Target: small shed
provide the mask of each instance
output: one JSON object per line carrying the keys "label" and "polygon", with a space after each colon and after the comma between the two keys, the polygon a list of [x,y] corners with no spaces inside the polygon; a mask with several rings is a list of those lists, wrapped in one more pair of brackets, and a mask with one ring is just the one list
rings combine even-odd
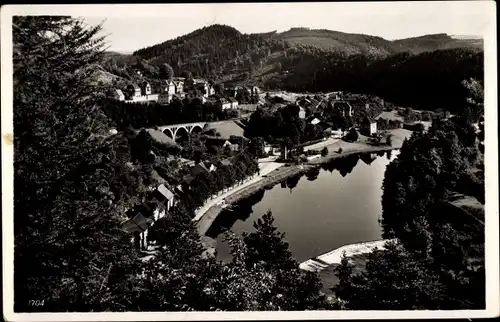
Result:
{"label": "small shed", "polygon": [[366,117],[362,123],[362,130],[366,136],[372,136],[377,133],[377,122],[373,119],[369,117]]}

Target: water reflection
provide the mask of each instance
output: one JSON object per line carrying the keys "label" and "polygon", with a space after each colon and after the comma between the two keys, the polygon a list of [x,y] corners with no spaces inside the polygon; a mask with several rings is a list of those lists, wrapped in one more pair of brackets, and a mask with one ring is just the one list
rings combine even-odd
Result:
{"label": "water reflection", "polygon": [[316,180],[318,177],[320,173],[320,169],[319,167],[315,167],[309,170],[308,170],[306,174],[307,180],[312,181]]}
{"label": "water reflection", "polygon": [[293,188],[295,188],[300,180],[302,176],[302,174],[298,174],[298,175],[293,176],[286,179],[286,187],[290,189],[290,193],[292,192]]}
{"label": "water reflection", "polygon": [[374,153],[364,153],[360,155],[360,158],[365,164],[370,165],[377,157],[378,156]]}
{"label": "water reflection", "polygon": [[354,154],[356,155],[349,155],[345,157],[334,159],[327,163],[322,165],[321,167],[326,171],[333,172],[334,170],[338,170],[340,174],[344,177],[348,174],[352,172],[352,171],[356,166],[360,157],[358,154]]}
{"label": "water reflection", "polygon": [[[270,209],[275,219],[275,223],[280,231],[284,233],[293,255],[299,262],[346,244],[381,239],[381,230],[378,221],[381,210],[382,181],[387,164],[396,156],[398,152],[392,153],[388,156],[385,152],[350,155],[332,160],[330,162],[301,174],[289,178],[268,190],[263,190],[233,207],[231,211],[223,211],[206,234],[217,239],[218,258],[225,261],[231,258],[229,247],[223,240],[221,233],[229,229],[238,234],[253,231],[253,222]],[[384,154],[391,159],[385,159]]]}
{"label": "water reflection", "polygon": [[247,198],[241,201],[237,204],[231,207],[224,209],[219,215],[206,233],[206,236],[213,238],[215,238],[219,235],[230,229],[236,222],[238,220],[244,221],[248,219],[252,213],[252,207],[263,199],[266,190],[261,190]]}

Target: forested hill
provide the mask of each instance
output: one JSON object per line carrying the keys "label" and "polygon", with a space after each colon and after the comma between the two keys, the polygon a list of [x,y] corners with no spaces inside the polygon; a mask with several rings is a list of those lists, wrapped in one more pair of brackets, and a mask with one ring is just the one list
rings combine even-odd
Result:
{"label": "forested hill", "polygon": [[136,79],[138,70],[148,79],[159,79],[161,65],[169,64],[177,77],[188,73],[211,80],[228,84],[255,85],[265,88],[278,88],[293,91],[307,91],[312,92],[341,90],[374,94],[399,104],[419,108],[436,109],[446,103],[460,109],[459,102],[463,102],[461,81],[471,77],[483,79],[483,64],[482,39],[460,39],[444,34],[437,34],[391,41],[379,37],[326,30],[313,30],[305,28],[293,28],[285,32],[273,32],[254,34],[243,34],[234,28],[226,25],[211,25],[194,31],[186,35],[149,47],[138,50],[132,55],[108,53],[103,64],[103,70],[132,81]]}
{"label": "forested hill", "polygon": [[392,41],[393,44],[398,51],[409,51],[415,53],[420,53],[428,51],[440,50],[447,49],[462,48],[483,49],[483,40],[478,38],[464,39],[455,38],[446,34],[435,34],[433,35],[428,35],[417,37],[408,38]]}
{"label": "forested hill", "polygon": [[306,28],[292,28],[289,30],[281,33],[277,33],[266,35],[268,39],[279,40],[286,41],[292,45],[311,46],[318,48],[341,53],[348,55],[357,54],[371,55],[381,57],[393,54],[398,51],[392,42],[382,38],[368,35],[358,34],[352,34],[328,30],[317,30]]}
{"label": "forested hill", "polygon": [[359,54],[381,57],[387,56],[401,52],[419,53],[436,50],[458,48],[483,48],[483,43],[481,39],[457,39],[445,34],[435,34],[392,41],[379,37],[362,34],[354,34],[328,30],[318,30],[306,28],[293,28],[282,33],[263,34],[269,39],[282,40],[286,41],[294,45],[306,45],[350,55]]}
{"label": "forested hill", "polygon": [[204,27],[186,35],[149,47],[138,50],[133,54],[145,60],[150,64],[157,66],[166,63],[172,66],[175,75],[179,75],[186,71],[190,71],[195,75],[207,77],[220,77],[224,74],[250,69],[262,59],[275,53],[285,51],[289,46],[284,41],[265,40],[263,36],[243,34],[234,28],[226,25],[213,25],[208,27]]}
{"label": "forested hill", "polygon": [[381,59],[371,59],[361,55],[354,55],[347,58],[342,58],[333,53],[326,56],[324,52],[314,51],[309,51],[294,55],[289,55],[287,60],[283,63],[283,67],[288,73],[276,76],[266,81],[266,86],[273,88],[281,88],[297,92],[325,92],[338,90],[370,94],[374,94],[394,103],[415,108],[433,110],[445,107],[451,110],[461,110],[466,102],[464,89],[461,83],[464,79],[473,78],[482,81],[484,72],[484,58],[482,52],[469,48],[459,48],[426,52],[420,54],[400,53]]}

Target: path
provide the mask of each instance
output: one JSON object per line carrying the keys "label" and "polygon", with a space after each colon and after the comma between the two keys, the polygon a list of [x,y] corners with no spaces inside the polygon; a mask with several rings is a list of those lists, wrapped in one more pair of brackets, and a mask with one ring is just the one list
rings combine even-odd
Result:
{"label": "path", "polygon": [[259,163],[260,175],[256,175],[256,176],[240,185],[234,187],[220,195],[208,201],[200,208],[195,211],[195,216],[193,220],[197,221],[212,207],[218,204],[223,202],[224,199],[232,194],[237,192],[261,180],[266,175],[284,165],[283,163],[270,162],[268,161]]}
{"label": "path", "polygon": [[333,144],[337,142],[340,139],[334,138],[328,138],[327,140],[316,143],[308,146],[304,147],[304,151],[313,150],[317,150],[322,148]]}

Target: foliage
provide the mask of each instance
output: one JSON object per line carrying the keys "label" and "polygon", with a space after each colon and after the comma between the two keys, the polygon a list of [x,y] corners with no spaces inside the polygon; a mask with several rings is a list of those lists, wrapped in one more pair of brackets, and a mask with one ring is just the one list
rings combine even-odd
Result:
{"label": "foliage", "polygon": [[172,79],[174,75],[174,71],[172,67],[168,64],[167,65],[166,63],[162,65],[160,69],[160,77],[163,79],[171,80]]}
{"label": "foliage", "polygon": [[386,138],[386,143],[388,146],[392,146],[392,139],[393,135],[391,134],[389,134]]}
{"label": "foliage", "polygon": [[329,148],[325,147],[321,150],[321,155],[323,156],[327,156],[328,154],[328,149]]}
{"label": "foliage", "polygon": [[426,267],[425,262],[420,261],[400,245],[389,242],[386,246],[386,250],[382,251],[375,250],[368,255],[366,269],[359,274],[352,274],[352,264],[344,257],[340,266],[336,268],[336,273],[339,278],[339,283],[334,290],[337,296],[344,302],[347,309],[356,310],[401,310],[444,309],[443,305],[446,299],[445,285]]}
{"label": "foliage", "polygon": [[345,140],[349,141],[350,142],[354,142],[358,141],[359,137],[359,135],[356,129],[355,128],[351,128],[348,132],[346,136],[345,135]]}
{"label": "foliage", "polygon": [[[337,90],[360,93],[369,93],[377,95],[398,105],[410,106],[416,109],[429,110],[435,110],[443,106],[449,106],[451,112],[464,110],[467,105],[466,100],[467,92],[462,83],[463,79],[473,78],[481,82],[483,75],[483,53],[473,49],[457,48],[455,49],[439,50],[417,54],[399,53],[383,58],[377,58],[359,54],[345,57],[341,54],[316,50],[297,50],[283,62],[283,68],[289,72],[285,75],[267,81],[268,86],[275,88],[280,88],[295,92],[327,92],[333,90]],[[384,80],[379,82],[373,82],[374,79]]]}
{"label": "foliage", "polygon": [[259,65],[261,60],[269,56],[274,52],[286,49],[284,42],[274,42],[268,41],[257,35],[242,34],[234,28],[223,25],[211,25],[194,31],[186,35],[149,47],[138,50],[133,55],[140,57],[153,65],[168,63],[173,67],[175,74],[179,75],[184,71],[189,71],[194,75],[207,78],[219,75],[223,72],[233,69],[239,73],[252,70],[253,66]]}
{"label": "foliage", "polygon": [[[241,291],[228,293],[223,297],[229,300],[236,294],[247,294],[233,301],[247,310],[251,309],[258,310],[308,310],[333,308],[326,300],[325,296],[320,293],[321,285],[319,278],[316,274],[300,270],[297,263],[293,258],[288,248],[288,244],[283,240],[284,234],[277,232],[272,215],[269,211],[254,223],[255,232],[244,234],[242,242],[232,234],[229,238],[232,249],[233,261],[225,268],[232,270],[235,283],[231,287],[236,287]],[[250,278],[238,278],[244,271],[250,272],[242,274]]]}
{"label": "foliage", "polygon": [[321,127],[307,123],[302,119],[299,118],[299,107],[294,104],[290,104],[276,111],[270,111],[264,108],[259,108],[252,114],[245,130],[245,136],[251,138],[255,138],[259,137],[264,138],[270,143],[279,143],[291,148],[305,142],[317,140],[324,137],[325,134]]}
{"label": "foliage", "polygon": [[[62,311],[119,310],[118,304],[132,291],[130,282],[136,272],[135,253],[128,242],[129,236],[117,228],[125,210],[137,202],[150,179],[146,166],[129,167],[126,162],[132,162],[132,154],[126,138],[122,134],[110,135],[108,131],[109,123],[96,102],[101,91],[93,82],[97,63],[102,55],[103,39],[96,37],[101,27],[87,28],[81,20],[62,17],[17,17],[13,18],[14,106],[15,160],[14,164],[15,258],[15,310],[23,312],[37,310]],[[47,299],[43,307],[29,306],[29,299]]]}
{"label": "foliage", "polygon": [[398,238],[398,244],[390,244],[385,250],[371,253],[366,264],[366,272],[355,275],[346,259],[336,271],[340,281],[336,293],[348,309],[468,309],[485,308],[484,264],[484,225],[471,217],[482,218],[484,211],[477,208],[459,210],[447,202],[452,192],[461,192],[475,196],[481,201],[481,189],[484,196],[484,182],[479,179],[481,171],[471,172],[474,167],[482,167],[477,158],[479,152],[473,141],[458,139],[469,135],[464,129],[465,121],[461,116],[450,120],[434,122],[428,132],[414,132],[410,139],[404,142],[399,155],[387,168],[383,184],[382,204],[383,208],[382,224],[384,238]]}

